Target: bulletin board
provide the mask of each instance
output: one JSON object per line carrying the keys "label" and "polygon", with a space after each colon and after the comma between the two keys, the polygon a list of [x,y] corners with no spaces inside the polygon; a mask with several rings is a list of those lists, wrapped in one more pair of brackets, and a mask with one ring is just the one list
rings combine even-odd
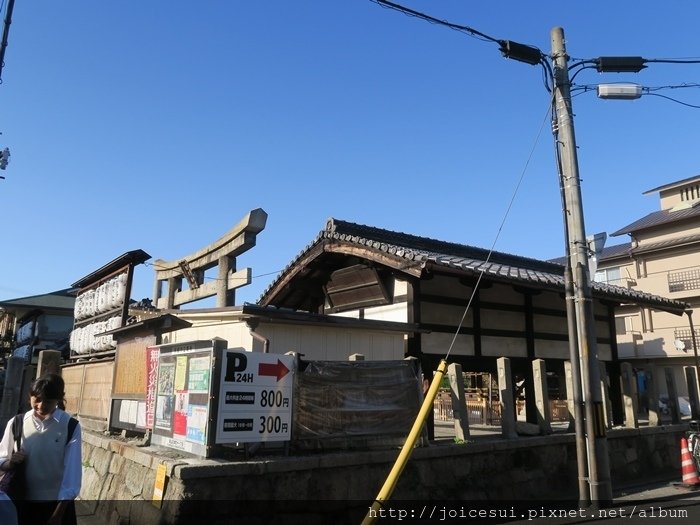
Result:
{"label": "bulletin board", "polygon": [[153,426],[152,443],[203,456],[209,456],[213,440],[213,428],[215,428],[216,408],[210,404],[219,378],[216,357],[226,345],[225,340],[215,339],[207,341],[198,341],[184,344],[164,345],[157,347],[159,351],[158,364],[153,399]]}

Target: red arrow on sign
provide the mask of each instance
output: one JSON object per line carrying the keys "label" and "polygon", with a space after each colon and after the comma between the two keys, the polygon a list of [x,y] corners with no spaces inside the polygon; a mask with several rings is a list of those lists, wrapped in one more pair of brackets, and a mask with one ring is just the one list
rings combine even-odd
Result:
{"label": "red arrow on sign", "polygon": [[290,371],[279,359],[276,364],[260,363],[259,362],[258,375],[263,376],[269,376],[276,377],[278,381],[286,375]]}

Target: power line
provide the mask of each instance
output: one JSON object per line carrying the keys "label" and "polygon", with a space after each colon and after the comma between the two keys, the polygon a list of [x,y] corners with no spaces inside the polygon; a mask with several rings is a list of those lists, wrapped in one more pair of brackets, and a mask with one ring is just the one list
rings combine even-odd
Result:
{"label": "power line", "polygon": [[[694,88],[700,88],[700,83],[685,83],[678,85],[672,85],[652,87],[641,87],[643,96],[657,96],[682,105],[688,107],[696,109],[700,109],[700,105],[696,105],[684,102],[674,98],[654,92],[656,91],[673,89]],[[598,86],[597,83],[593,85],[590,84],[586,85],[578,85],[572,87],[571,91],[581,91],[576,96],[580,95],[587,92],[596,90]]]}
{"label": "power line", "polygon": [[700,59],[692,58],[687,59],[645,59],[646,62],[661,63],[684,64],[700,64]]}
{"label": "power line", "polygon": [[654,96],[660,97],[687,107],[698,109],[700,109],[700,106],[687,103],[681,101],[665,95],[663,95],[656,93],[645,93],[645,95]]}
{"label": "power line", "polygon": [[385,0],[369,0],[385,8],[398,11],[408,16],[415,17],[435,24],[444,26],[457,31],[465,33],[480,40],[498,43],[503,42],[470,27],[452,23],[448,21],[439,19],[421,12],[416,11],[401,5]]}
{"label": "power line", "polygon": [[481,266],[478,277],[456,330],[444,358],[447,361],[465,320],[470,307],[486,269],[507,219],[509,215],[529,166],[535,150],[540,138],[544,125],[547,121],[551,111],[552,103],[548,102],[547,111],[538,131],[532,147],[516,185],[500,224],[496,235],[485,259]]}
{"label": "power line", "polygon": [[[274,271],[265,273],[252,276],[251,275],[251,279],[255,279],[266,276],[278,274],[285,270],[278,270]],[[168,268],[149,262],[142,263],[146,266],[150,266],[156,269],[168,269]],[[225,279],[214,277],[204,275],[203,278],[212,281],[225,281],[229,279]],[[236,279],[244,280],[245,278],[241,277]]]}

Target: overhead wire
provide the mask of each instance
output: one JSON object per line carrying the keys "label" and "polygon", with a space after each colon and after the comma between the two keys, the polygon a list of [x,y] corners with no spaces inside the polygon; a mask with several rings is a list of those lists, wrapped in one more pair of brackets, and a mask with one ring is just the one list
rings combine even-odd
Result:
{"label": "overhead wire", "polygon": [[684,64],[700,64],[700,59],[694,57],[692,58],[677,58],[679,59],[669,58],[645,59],[645,62],[661,63]]}
{"label": "overhead wire", "polygon": [[696,109],[700,109],[700,105],[695,105],[687,103],[681,101],[665,95],[662,95],[658,93],[645,93],[645,95],[652,96],[657,96],[682,105],[688,107]]}
{"label": "overhead wire", "polygon": [[[657,96],[690,108],[700,109],[700,105],[696,105],[684,102],[674,98],[654,92],[657,91],[671,89],[696,88],[700,88],[700,83],[685,83],[678,85],[673,85],[650,87],[641,86],[642,92],[642,96]],[[571,91],[580,91],[572,96],[578,96],[587,92],[596,90],[598,86],[597,84],[587,84],[583,85],[572,86]]]}
{"label": "overhead wire", "polygon": [[552,110],[552,102],[548,100],[547,110],[538,131],[527,159],[518,180],[500,224],[495,237],[485,260],[481,263],[478,277],[461,318],[456,329],[449,346],[444,359],[447,360],[456,342],[458,336],[463,326],[467,314],[472,303],[495,248],[514,203],[541,136],[545,124]]}
{"label": "overhead wire", "polygon": [[[254,279],[271,275],[279,274],[285,270],[278,270],[274,271],[265,273],[252,276],[251,279]],[[153,267],[156,270],[160,270],[169,269],[169,267],[160,266],[154,263],[148,262],[143,262],[144,265]],[[227,281],[228,279],[206,276],[205,274],[204,279],[211,281]],[[235,279],[245,280],[247,278],[241,277]]]}
{"label": "overhead wire", "polygon": [[501,43],[501,41],[477,30],[467,26],[452,23],[426,14],[386,0],[369,0],[385,8],[395,10],[409,16],[418,18],[434,24],[441,25],[460,32],[465,33],[479,40],[497,43]]}
{"label": "overhead wire", "polygon": [[[456,342],[458,336],[462,328],[468,312],[490,260],[519,190],[541,135],[544,125],[551,110],[551,101],[548,101],[547,111],[541,125],[530,153],[521,173],[489,251],[485,260],[481,263],[478,277],[451,342],[449,346],[444,359],[448,358]],[[465,25],[455,24],[386,0],[369,0],[383,7],[397,11],[409,16],[414,17],[461,32],[480,40],[500,44],[502,53],[508,45],[515,44],[503,39],[498,39]],[[516,44],[520,48],[524,48],[535,53],[539,52],[541,59],[530,62],[531,55],[525,61],[533,65],[540,64],[543,68],[543,74],[545,87],[550,94],[554,87],[549,85],[553,77],[552,69],[543,53],[537,48],[533,46],[524,46],[520,44]]]}

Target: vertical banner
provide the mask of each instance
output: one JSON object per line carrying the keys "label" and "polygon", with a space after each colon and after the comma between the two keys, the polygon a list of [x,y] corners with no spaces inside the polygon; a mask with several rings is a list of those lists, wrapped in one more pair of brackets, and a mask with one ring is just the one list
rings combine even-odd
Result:
{"label": "vertical banner", "polygon": [[156,393],[158,373],[158,365],[160,350],[156,347],[148,347],[146,351],[146,372],[147,378],[146,397],[145,424],[146,428],[152,429],[154,427],[155,419]]}

